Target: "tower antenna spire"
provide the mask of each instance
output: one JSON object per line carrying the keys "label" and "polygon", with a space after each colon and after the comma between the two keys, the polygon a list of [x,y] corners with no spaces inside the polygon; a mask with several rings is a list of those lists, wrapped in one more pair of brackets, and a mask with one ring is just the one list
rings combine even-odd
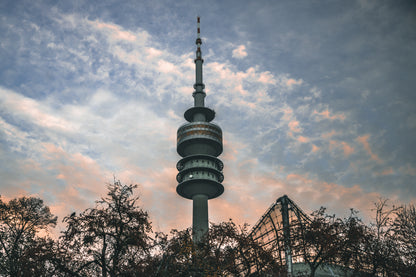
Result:
{"label": "tower antenna spire", "polygon": [[198,16],[197,19],[197,35],[199,39],[200,37],[200,16]]}
{"label": "tower antenna spire", "polygon": [[196,59],[202,59],[201,55],[201,51],[200,46],[201,48],[202,41],[200,37],[200,16],[198,16],[197,19],[197,37],[196,41],[197,49]]}
{"label": "tower antenna spire", "polygon": [[197,44],[196,56],[195,60],[194,60],[196,68],[196,80],[194,86],[195,92],[193,93],[194,101],[194,106],[197,107],[204,107],[204,100],[206,95],[204,91],[205,86],[203,83],[203,74],[202,65],[204,61],[202,58],[201,48],[202,42],[200,35],[200,18],[198,15],[197,20],[197,33],[196,46]]}

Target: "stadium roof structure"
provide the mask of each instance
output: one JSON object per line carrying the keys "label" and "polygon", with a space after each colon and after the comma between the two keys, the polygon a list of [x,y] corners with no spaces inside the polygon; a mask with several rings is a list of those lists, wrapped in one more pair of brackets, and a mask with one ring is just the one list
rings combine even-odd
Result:
{"label": "stadium roof structure", "polygon": [[293,263],[303,263],[302,253],[295,252],[295,249],[299,249],[293,245],[303,240],[297,237],[301,233],[293,230],[303,230],[305,225],[310,221],[310,219],[288,196],[284,195],[276,200],[263,215],[255,225],[250,234],[252,238],[265,248],[272,251],[274,257],[280,265],[285,265],[287,269],[288,275],[293,273]]}
{"label": "stadium roof structure", "polygon": [[[300,245],[303,241],[304,235],[304,231],[311,220],[288,196],[284,195],[276,200],[267,210],[254,226],[250,233],[251,237],[266,249],[271,251],[274,257],[279,265],[286,268],[286,273],[288,277],[299,276],[309,276],[310,272],[310,267],[304,262],[304,253],[300,252],[305,248]],[[365,272],[358,273],[338,265],[332,264],[322,264],[314,274],[318,277],[343,276],[368,276]]]}

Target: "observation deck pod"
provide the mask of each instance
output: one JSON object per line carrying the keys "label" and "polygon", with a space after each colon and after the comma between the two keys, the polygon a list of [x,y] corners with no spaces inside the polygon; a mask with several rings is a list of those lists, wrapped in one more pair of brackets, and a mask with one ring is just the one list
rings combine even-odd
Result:
{"label": "observation deck pod", "polygon": [[288,276],[293,276],[293,265],[296,263],[302,263],[303,261],[302,254],[302,247],[299,247],[303,239],[303,231],[306,225],[310,222],[310,218],[290,199],[285,195],[276,200],[263,215],[252,229],[250,235],[253,239],[265,248],[272,251],[274,257],[279,265],[286,267]]}
{"label": "observation deck pod", "polygon": [[210,199],[218,197],[223,193],[224,189],[223,185],[221,184],[224,178],[222,171],[223,165],[222,161],[213,156],[197,154],[199,155],[190,155],[180,160],[177,164],[177,168],[179,172],[176,177],[178,182],[177,193],[183,197],[191,200],[195,194],[204,194]]}
{"label": "observation deck pod", "polygon": [[177,151],[180,156],[185,157],[190,155],[199,154],[203,154],[216,157],[220,155],[223,151],[222,138],[222,132],[221,128],[217,125],[212,123],[199,121],[197,122],[191,122],[183,125],[178,129],[177,134]]}

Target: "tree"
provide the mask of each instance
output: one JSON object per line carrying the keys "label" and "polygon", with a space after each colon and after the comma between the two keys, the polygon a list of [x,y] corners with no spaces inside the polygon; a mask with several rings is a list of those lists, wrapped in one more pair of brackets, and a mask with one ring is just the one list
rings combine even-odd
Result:
{"label": "tree", "polygon": [[319,267],[326,265],[337,265],[338,269],[342,269],[351,273],[360,271],[362,267],[361,263],[362,259],[363,236],[366,230],[365,226],[357,216],[358,212],[353,209],[350,210],[350,215],[345,218],[339,218],[334,215],[330,215],[326,213],[326,208],[322,207],[318,210],[313,212],[311,220],[305,224],[301,225],[292,226],[291,230],[292,234],[292,250],[300,255],[305,263],[309,266],[309,272],[303,273],[311,276],[315,276]]}
{"label": "tree", "polygon": [[414,205],[410,205],[408,206],[404,206],[394,212],[396,216],[393,223],[393,230],[395,234],[395,237],[400,247],[398,248],[400,252],[402,266],[399,268],[401,276],[413,276],[416,271],[416,209]]}
{"label": "tree", "polygon": [[0,274],[7,276],[46,276],[52,269],[47,257],[51,252],[52,243],[51,239],[43,238],[38,238],[37,233],[41,230],[48,230],[49,227],[55,227],[57,218],[51,214],[49,207],[44,205],[43,200],[33,197],[23,197],[13,199],[6,203],[0,197]]}
{"label": "tree", "polygon": [[398,241],[397,241],[393,227],[394,214],[402,208],[398,207],[389,207],[388,200],[386,199],[380,199],[374,205],[375,216],[374,220],[369,227],[365,237],[364,252],[365,254],[363,263],[366,264],[371,276],[400,276],[397,271],[401,264]]}
{"label": "tree", "polygon": [[298,236],[302,241],[296,245],[303,249],[297,251],[303,254],[304,261],[310,266],[310,276],[314,276],[317,269],[323,264],[334,263],[339,255],[340,247],[342,247],[342,243],[340,234],[342,231],[342,221],[338,219],[333,215],[328,215],[325,208],[321,207],[320,209],[312,213],[312,220],[307,224],[298,228],[295,232],[300,232],[304,234],[302,236]]}
{"label": "tree", "polygon": [[60,239],[59,245],[61,261],[60,266],[61,270],[70,276],[137,276],[146,269],[151,240],[149,236],[151,225],[148,214],[137,206],[138,197],[132,195],[137,185],[123,185],[118,181],[114,181],[114,183],[108,186],[108,192],[106,197],[96,202],[96,207],[86,210],[77,216],[75,212],[63,219],[67,226]]}
{"label": "tree", "polygon": [[158,240],[161,252],[158,258],[158,264],[155,270],[155,276],[258,276],[263,273],[277,274],[281,268],[278,267],[273,257],[271,252],[266,250],[253,240],[249,235],[247,224],[239,228],[231,221],[218,224],[212,224],[208,233],[201,244],[195,245],[192,241],[192,232],[190,228],[182,231],[171,230],[172,239],[168,239],[166,235],[160,234]]}

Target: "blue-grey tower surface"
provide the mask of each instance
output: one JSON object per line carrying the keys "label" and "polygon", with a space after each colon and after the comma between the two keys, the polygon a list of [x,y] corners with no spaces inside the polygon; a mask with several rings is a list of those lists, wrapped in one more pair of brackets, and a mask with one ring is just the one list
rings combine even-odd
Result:
{"label": "blue-grey tower surface", "polygon": [[193,239],[194,243],[199,243],[208,230],[208,200],[220,196],[224,190],[222,183],[224,177],[222,173],[223,164],[217,157],[223,152],[222,137],[222,130],[218,125],[211,123],[215,116],[215,112],[211,109],[205,106],[204,101],[206,94],[204,91],[205,86],[203,82],[202,65],[204,61],[202,58],[201,49],[202,41],[200,37],[200,19],[198,16],[197,21],[198,26],[196,43],[197,47],[195,62],[196,70],[196,80],[193,94],[194,102],[194,106],[185,111],[184,117],[188,122],[180,127],[177,132],[177,152],[182,158],[177,164],[178,173],[177,178],[178,183],[176,191],[182,197],[193,200]]}

